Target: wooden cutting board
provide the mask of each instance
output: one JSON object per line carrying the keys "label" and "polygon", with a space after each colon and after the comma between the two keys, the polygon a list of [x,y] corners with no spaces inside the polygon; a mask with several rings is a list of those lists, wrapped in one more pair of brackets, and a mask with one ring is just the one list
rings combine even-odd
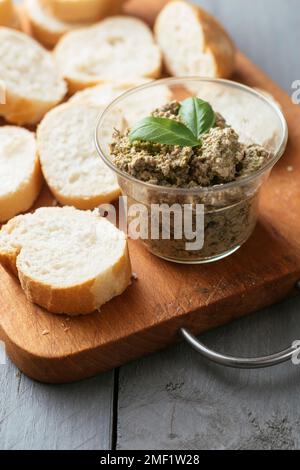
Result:
{"label": "wooden cutting board", "polygon": [[[103,307],[102,311],[84,317],[70,318],[51,314],[27,301],[17,279],[0,268],[0,336],[5,342],[8,355],[25,374],[40,381],[54,383],[73,381],[94,375],[160,349],[180,339],[178,333],[179,327],[187,327],[197,333],[213,328],[278,301],[293,292],[294,284],[300,277],[300,108],[292,103],[288,96],[244,56],[239,52],[235,80],[267,90],[280,102],[289,125],[290,138],[286,154],[273,171],[270,179],[263,191],[260,209],[260,220],[254,234],[244,247],[229,258],[211,265],[189,266],[171,264],[152,256],[137,242],[130,242],[130,251],[134,271],[138,277],[123,295],[114,299]],[[129,4],[130,12],[138,12],[151,22],[155,16],[156,9],[166,2],[162,0],[148,1],[133,0]],[[36,206],[52,204],[51,195],[45,187]]]}

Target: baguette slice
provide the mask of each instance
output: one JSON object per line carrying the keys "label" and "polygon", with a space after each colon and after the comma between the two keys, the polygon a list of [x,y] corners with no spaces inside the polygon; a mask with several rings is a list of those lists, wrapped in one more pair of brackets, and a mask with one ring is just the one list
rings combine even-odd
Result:
{"label": "baguette slice", "polygon": [[133,79],[140,78],[155,78],[159,76],[161,69],[161,53],[154,41],[151,30],[141,21],[135,18],[116,16],[107,19],[93,26],[70,32],[61,39],[54,50],[54,56],[62,74],[69,84],[69,89],[71,93],[97,84],[126,78],[129,82]]}
{"label": "baguette slice", "polygon": [[39,193],[42,182],[42,176],[39,161],[37,154],[36,143],[34,134],[25,129],[12,126],[4,126],[0,128],[0,222],[4,222],[18,214],[27,210],[32,206]]}
{"label": "baguette slice", "polygon": [[99,108],[83,104],[67,103],[61,105],[49,112],[38,127],[37,136],[38,149],[43,173],[49,187],[57,200],[63,205],[71,205],[81,209],[92,209],[103,203],[108,203],[119,197],[120,191],[116,177],[98,156],[93,139],[97,118],[100,112]]}
{"label": "baguette slice", "polygon": [[[141,91],[138,96],[133,95],[127,97],[123,104],[121,101],[118,106],[123,115],[123,116],[129,127],[133,126],[139,120],[150,115],[153,110],[162,106],[171,100],[172,93],[168,87],[160,85],[160,87],[152,89],[148,89],[143,92]],[[126,82],[117,82],[102,84],[78,92],[68,101],[75,103],[86,103],[104,108],[110,104],[114,100],[127,91],[133,88],[149,83],[151,80],[143,79],[132,80],[130,84]],[[143,94],[145,95],[143,100]]]}
{"label": "baguette slice", "polygon": [[47,112],[61,101],[66,93],[67,89],[66,85],[56,69],[52,56],[34,40],[23,33],[8,28],[0,27],[0,76],[6,91],[6,103],[0,106],[0,116],[2,116],[8,121],[12,123],[21,125],[26,124],[36,124]]}
{"label": "baguette slice", "polygon": [[3,26],[13,28],[17,28],[18,26],[18,21],[17,17],[12,0],[0,0],[0,26]]}
{"label": "baguette slice", "polygon": [[125,0],[41,0],[48,7],[55,17],[63,21],[70,22],[96,22],[107,16],[115,15],[120,13],[123,4]]}
{"label": "baguette slice", "polygon": [[51,48],[55,46],[61,37],[68,32],[74,29],[82,28],[85,24],[81,23],[69,23],[57,18],[38,0],[25,0],[24,7],[25,5],[25,12],[31,26],[31,30],[34,37],[47,48]]}
{"label": "baguette slice", "polygon": [[[262,102],[259,104],[258,100],[253,102],[252,96],[245,93],[241,94],[240,90],[236,89],[225,90],[222,86],[211,86],[204,83],[197,91],[193,90],[200,98],[209,102],[216,112],[220,113],[225,119],[230,126],[232,126],[239,136],[239,140],[247,145],[258,144],[264,147],[271,152],[273,152],[277,141],[279,144],[278,126],[273,111]],[[272,95],[261,89],[257,89],[258,92],[264,95],[275,104],[280,107],[279,103],[277,103]]]}
{"label": "baguette slice", "polygon": [[50,207],[38,209],[32,214],[20,215],[10,220],[0,231],[0,260],[3,265],[17,274],[27,299],[54,313],[63,313],[71,315],[87,314],[99,308],[113,297],[122,293],[130,283],[131,275],[131,269],[126,238],[124,234],[104,218],[100,217],[96,212],[80,211],[70,207]]}
{"label": "baguette slice", "polygon": [[109,83],[104,83],[91,87],[85,89],[77,92],[69,99],[69,102],[76,103],[87,103],[91,105],[96,106],[106,107],[113,101],[124,93],[134,88],[151,82],[150,79],[137,78],[129,81],[115,80]]}
{"label": "baguette slice", "polygon": [[219,77],[227,78],[233,73],[235,64],[235,48],[232,41],[227,33],[219,23],[208,13],[199,7],[180,0],[174,0],[167,4],[162,10],[158,16],[155,23],[155,33],[156,39],[162,51],[165,65],[170,74],[177,76],[194,76]]}

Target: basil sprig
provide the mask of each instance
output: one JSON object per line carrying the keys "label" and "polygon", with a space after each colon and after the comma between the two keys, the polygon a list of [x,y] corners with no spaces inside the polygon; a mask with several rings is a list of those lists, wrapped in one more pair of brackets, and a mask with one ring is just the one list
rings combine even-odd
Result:
{"label": "basil sprig", "polygon": [[129,136],[131,141],[138,140],[170,145],[178,145],[184,147],[186,146],[191,147],[198,146],[199,142],[189,128],[179,122],[170,119],[154,117],[147,117],[142,120],[134,127]]}
{"label": "basil sprig", "polygon": [[192,131],[193,135],[200,139],[202,135],[212,128],[215,123],[215,114],[210,104],[207,102],[195,97],[193,97],[185,100],[180,107],[179,114],[182,120],[188,128]]}
{"label": "basil sprig", "polygon": [[210,104],[198,98],[194,97],[185,100],[181,103],[179,113],[182,123],[171,119],[154,117],[147,117],[137,123],[131,131],[129,135],[130,141],[145,141],[162,144],[171,145],[176,145],[182,147],[195,147],[201,145],[201,136],[210,130],[215,125],[215,114]]}

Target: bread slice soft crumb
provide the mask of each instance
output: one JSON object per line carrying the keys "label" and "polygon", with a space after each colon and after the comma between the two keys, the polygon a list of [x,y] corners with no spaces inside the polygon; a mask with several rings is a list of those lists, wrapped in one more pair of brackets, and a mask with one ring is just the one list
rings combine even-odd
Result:
{"label": "bread slice soft crumb", "polygon": [[98,309],[105,303],[115,296],[121,294],[131,282],[131,268],[128,251],[126,236],[109,222],[95,212],[78,210],[70,207],[58,208],[49,207],[37,209],[33,214],[20,215],[10,220],[0,231],[0,262],[18,275],[22,287],[28,300],[37,304],[54,313],[62,313],[72,315],[87,314]]}
{"label": "bread slice soft crumb", "polygon": [[86,26],[82,21],[77,23],[70,23],[57,18],[40,0],[25,0],[24,5],[26,15],[30,23],[33,36],[41,43],[48,48],[54,47],[62,36],[68,32]]}
{"label": "bread slice soft crumb", "polygon": [[[166,86],[160,85],[159,87],[141,90],[138,95],[132,95],[127,97],[125,101],[118,104],[118,109],[122,112],[123,116],[129,127],[133,126],[139,120],[150,115],[154,109],[159,108],[171,100],[172,94],[170,89]],[[148,79],[137,79],[130,81],[116,81],[109,83],[101,84],[78,92],[73,95],[69,101],[73,103],[87,103],[95,106],[99,106],[102,110],[114,100],[124,93],[134,88],[152,82]]]}
{"label": "bread slice soft crumb", "polygon": [[152,33],[146,24],[135,18],[123,16],[115,16],[104,20],[93,26],[70,32],[61,39],[54,50],[54,56],[62,74],[69,84],[69,89],[71,93],[99,83],[126,78],[128,80],[139,78],[156,78],[160,75],[161,67],[161,53],[154,41]]}
{"label": "bread slice soft crumb", "polygon": [[34,134],[23,128],[12,126],[4,126],[0,128],[0,222],[4,222],[18,214],[28,210],[32,206],[40,191],[42,183],[42,176],[36,147],[36,143]]}
{"label": "bread slice soft crumb", "polygon": [[66,93],[67,89],[65,82],[61,77],[50,53],[45,50],[33,39],[23,33],[8,28],[0,27],[0,76],[5,86],[5,104],[1,104],[0,109],[0,116],[2,116],[9,122],[20,125],[27,124],[37,124],[47,112],[61,101]]}
{"label": "bread slice soft crumb", "polygon": [[46,115],[37,130],[37,137],[38,151],[44,176],[56,200],[63,205],[72,205],[80,209],[92,209],[103,203],[108,203],[119,197],[120,191],[116,177],[112,171],[106,166],[97,153],[93,138],[94,131],[99,113],[99,108],[82,103],[67,103],[57,107]]}
{"label": "bread slice soft crumb", "polygon": [[[264,147],[272,153],[278,142],[279,137],[278,132],[278,125],[276,119],[274,121],[274,113],[270,106],[266,105],[262,99],[259,104],[259,100],[254,100],[250,94],[244,93],[233,87],[229,90],[221,85],[217,84],[215,85],[203,83],[198,89],[193,86],[191,91],[204,100],[210,102],[215,111],[219,112],[233,128],[238,133],[240,141],[248,145],[254,144],[258,144]],[[269,100],[279,106],[271,95],[259,89],[258,92],[266,95]]]}
{"label": "bread slice soft crumb", "polygon": [[200,7],[180,0],[176,0],[166,4],[158,16],[155,23],[155,37],[162,51],[165,65],[169,72],[175,76],[194,76],[211,77],[215,78],[220,77],[227,78],[232,74],[235,64],[235,48],[232,41],[227,33],[217,20]]}

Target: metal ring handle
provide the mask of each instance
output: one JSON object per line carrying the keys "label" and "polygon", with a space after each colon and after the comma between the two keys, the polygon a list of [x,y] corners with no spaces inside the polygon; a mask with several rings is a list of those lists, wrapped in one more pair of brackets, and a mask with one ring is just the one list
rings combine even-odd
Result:
{"label": "metal ring handle", "polygon": [[290,347],[277,353],[271,355],[254,358],[241,358],[222,354],[208,348],[201,342],[187,329],[181,328],[180,332],[183,337],[190,345],[194,349],[204,357],[215,363],[226,367],[244,369],[254,369],[271,367],[291,360],[295,355],[300,354],[300,347],[296,348]]}
{"label": "metal ring handle", "polygon": [[[282,351],[266,356],[251,358],[241,358],[222,354],[210,349],[200,341],[188,330],[181,327],[180,332],[181,336],[185,339],[190,346],[204,357],[215,363],[226,367],[244,369],[254,369],[265,368],[275,366],[288,361],[300,354],[300,347],[290,347]],[[300,291],[300,281],[298,281],[295,287]]]}

